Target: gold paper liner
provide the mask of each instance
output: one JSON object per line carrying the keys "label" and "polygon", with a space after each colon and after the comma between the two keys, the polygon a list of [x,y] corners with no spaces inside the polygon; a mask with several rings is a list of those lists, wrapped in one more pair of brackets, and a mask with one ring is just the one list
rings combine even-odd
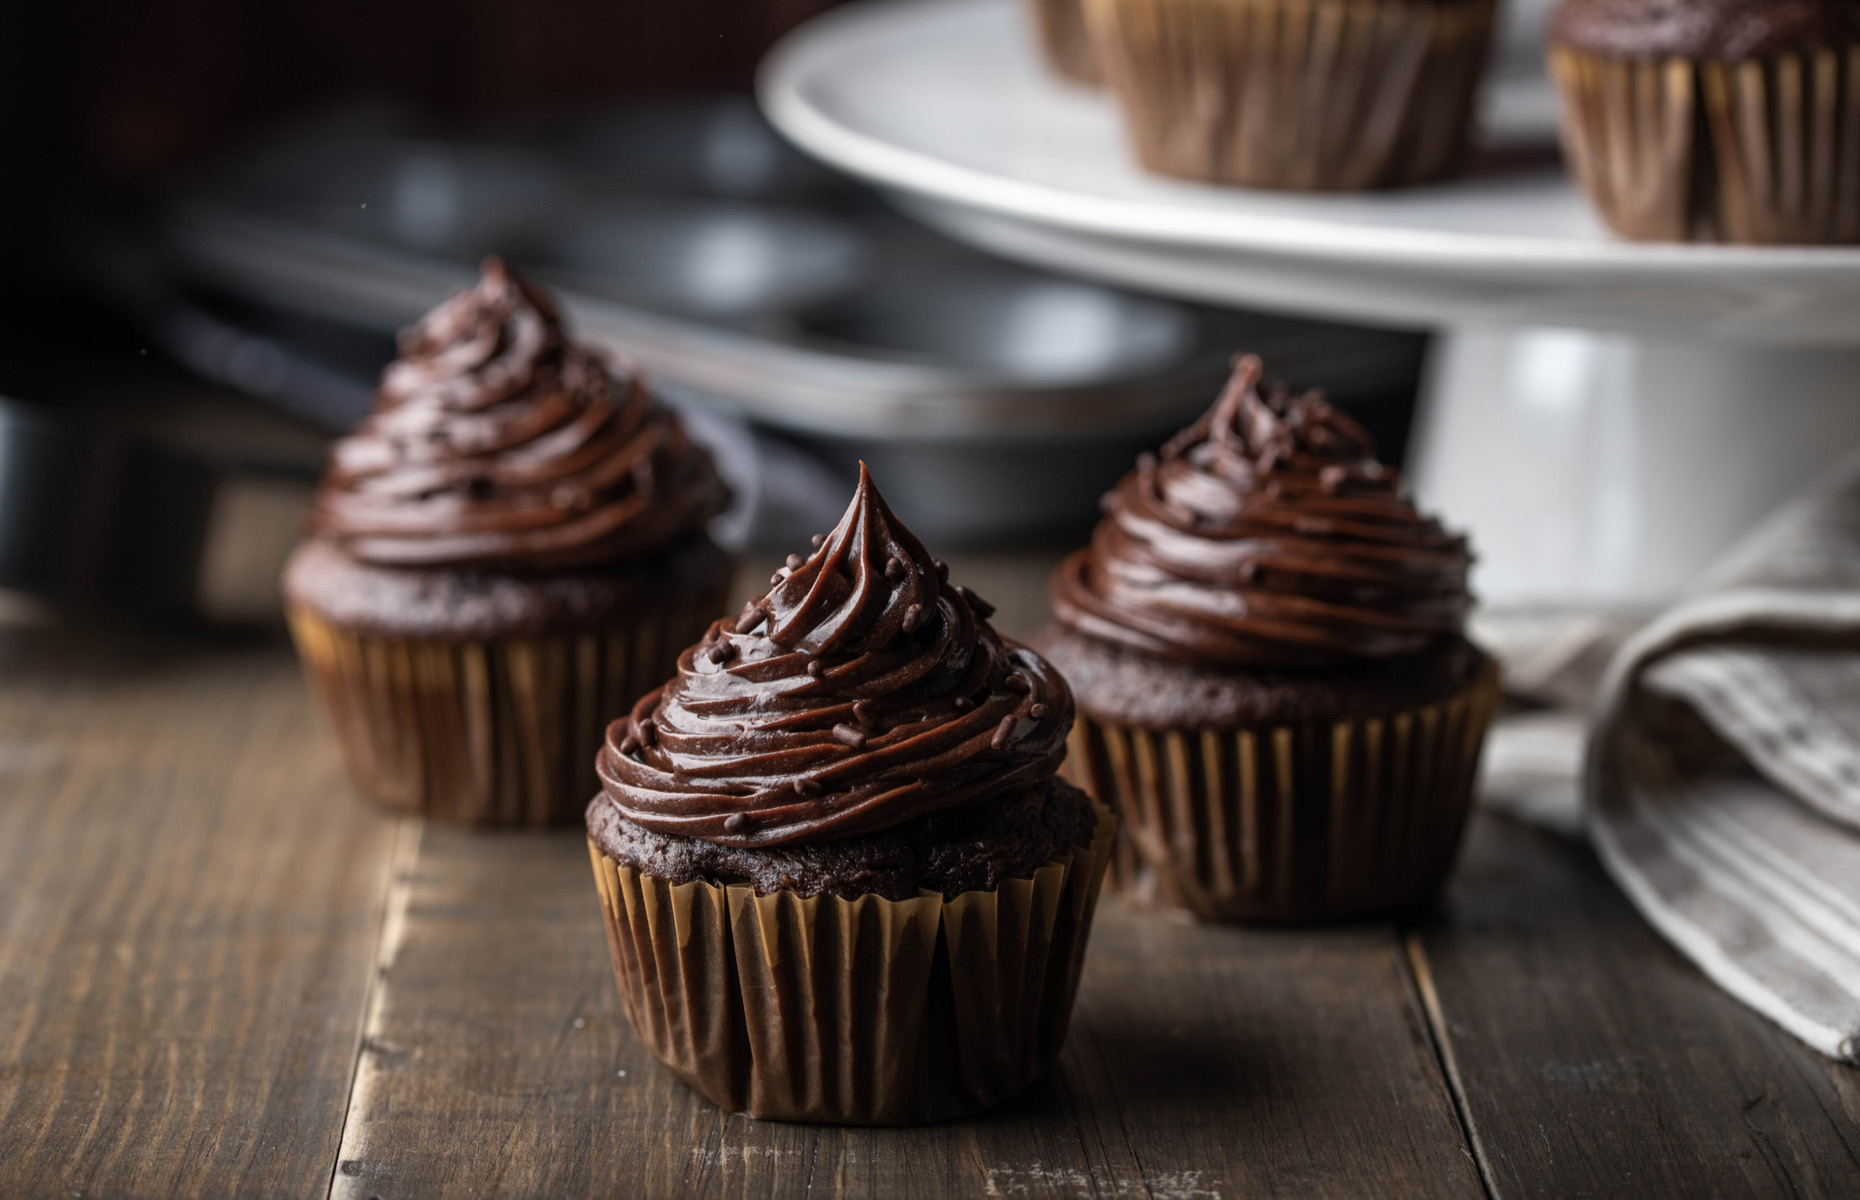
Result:
{"label": "gold paper liner", "polygon": [[1436,892],[1450,870],[1469,814],[1483,736],[1501,700],[1497,668],[1489,662],[1475,684],[1448,701],[1375,719],[1259,729],[1154,730],[1113,726],[1079,715],[1062,775],[1123,818],[1117,882],[1133,898],[1183,908],[1204,919],[1259,922],[1329,920],[1392,911],[1420,902]]}
{"label": "gold paper liner", "polygon": [[1143,166],[1167,174],[1248,186],[1320,190],[1359,190],[1419,183],[1451,172],[1464,154],[1493,20],[1493,0],[1083,0],[1104,75],[1121,100],[1132,143]]}
{"label": "gold paper liner", "polygon": [[337,734],[351,778],[364,797],[385,808],[479,826],[535,826],[578,822],[599,785],[593,766],[608,722],[675,672],[678,653],[701,636],[726,599],[717,594],[678,610],[645,613],[625,628],[571,635],[464,641],[375,636],[339,627],[300,605],[290,605],[289,624],[314,692]]}
{"label": "gold paper liner", "polygon": [[1782,244],[1860,242],[1860,47],[1731,63],[1619,59],[1555,48],[1550,63],[1562,97],[1562,132],[1566,157],[1606,224],[1632,239]]}
{"label": "gold paper liner", "polygon": [[880,1125],[916,1124],[979,1112],[1022,1090],[1050,1070],[1065,1036],[1116,819],[1101,805],[1094,842],[996,889],[948,898],[928,890],[911,899],[804,897],[785,891],[759,897],[750,886],[696,882],[674,885],[615,862],[589,841],[622,1002],[637,1035],[694,1088],[721,1107],[765,1119]]}
{"label": "gold paper liner", "polygon": [[1085,20],[1084,0],[1027,0],[1039,45],[1049,67],[1063,77],[1087,86],[1099,86],[1103,80],[1096,49]]}

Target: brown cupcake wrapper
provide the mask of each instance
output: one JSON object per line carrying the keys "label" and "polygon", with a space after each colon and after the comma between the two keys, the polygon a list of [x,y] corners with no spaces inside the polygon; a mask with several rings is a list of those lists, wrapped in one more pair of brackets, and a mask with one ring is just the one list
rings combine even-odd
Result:
{"label": "brown cupcake wrapper", "polygon": [[1027,0],[1038,44],[1049,67],[1062,77],[1087,86],[1100,86],[1104,81],[1097,50],[1085,18],[1084,0]]}
{"label": "brown cupcake wrapper", "polygon": [[615,862],[589,841],[623,1005],[638,1036],[690,1085],[722,1108],[765,1119],[882,1125],[916,1124],[975,1113],[1020,1092],[1051,1069],[1065,1035],[1116,821],[1101,805],[1094,841],[1020,879],[950,898],[926,890],[913,899],[802,897],[786,891],[760,897],[747,885],[672,884]]}
{"label": "brown cupcake wrapper", "polygon": [[1319,190],[1360,190],[1417,183],[1447,174],[1459,164],[1467,146],[1477,88],[1486,59],[1495,5],[1487,0],[1083,0],[1104,75],[1121,100],[1133,146],[1142,165],[1161,173],[1248,186]]}
{"label": "brown cupcake wrapper", "polygon": [[1851,243],[1860,240],[1860,47],[1737,62],[1620,59],[1559,48],[1551,50],[1551,67],[1562,97],[1563,144],[1572,168],[1606,223],[1625,236],[1647,240],[1688,240],[1767,244]]}
{"label": "brown cupcake wrapper", "polygon": [[1243,921],[1310,921],[1365,916],[1413,905],[1434,894],[1449,873],[1469,814],[1483,737],[1501,699],[1496,665],[1488,662],[1477,682],[1444,702],[1372,719],[1258,729],[1157,730],[1120,727],[1079,715],[1062,776],[1121,814],[1123,831],[1116,854],[1118,887],[1134,898],[1189,910],[1204,919]]}
{"label": "brown cupcake wrapper", "polygon": [[302,605],[290,605],[289,624],[312,688],[338,737],[352,781],[365,798],[385,808],[457,823],[484,826],[536,826],[578,822],[599,785],[593,766],[608,722],[675,672],[678,654],[701,635],[727,599],[719,593],[673,611],[643,613],[624,628],[570,635],[480,640],[413,639],[360,633],[332,623]]}

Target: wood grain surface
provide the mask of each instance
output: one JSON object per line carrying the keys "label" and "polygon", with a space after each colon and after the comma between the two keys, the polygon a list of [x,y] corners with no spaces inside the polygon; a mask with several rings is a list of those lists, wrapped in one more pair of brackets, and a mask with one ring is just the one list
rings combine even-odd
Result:
{"label": "wood grain surface", "polygon": [[985,1118],[917,1130],[867,1130],[759,1123],[715,1111],[645,1053],[620,1013],[582,838],[572,832],[487,834],[379,816],[353,799],[287,648],[128,643],[16,630],[0,637],[0,1196],[655,1196],[1040,1197],[1860,1195],[1860,1072],[1822,1060],[1717,990],[1642,923],[1584,849],[1493,818],[1478,820],[1464,865],[1437,914],[1415,925],[1253,932],[1193,925],[1107,903],[1102,909],[1071,1035],[1055,1077]]}
{"label": "wood grain surface", "polygon": [[1059,1076],[985,1119],[914,1130],[842,1130],[757,1122],[718,1113],[641,1048],[620,1013],[583,839],[573,833],[493,838],[429,826],[422,838],[349,1117],[336,1195],[364,1199],[469,1194],[587,1196],[620,1194],[698,1196],[1230,1196],[1251,1194],[1477,1196],[1481,1191],[1392,928],[1273,934],[1194,926],[1104,906]]}
{"label": "wood grain surface", "polygon": [[273,646],[257,652],[46,647],[53,634],[15,630],[0,640],[0,1168],[0,1196],[310,1196],[326,1189],[353,1071],[370,959],[380,929],[394,823],[354,804],[329,745],[316,734],[296,666]]}
{"label": "wood grain surface", "polygon": [[1495,818],[1479,823],[1438,923],[1414,931],[1411,958],[1433,1008],[1491,1190],[1498,1196],[1860,1196],[1860,1070],[1824,1059],[1716,987],[1644,923],[1585,847]]}

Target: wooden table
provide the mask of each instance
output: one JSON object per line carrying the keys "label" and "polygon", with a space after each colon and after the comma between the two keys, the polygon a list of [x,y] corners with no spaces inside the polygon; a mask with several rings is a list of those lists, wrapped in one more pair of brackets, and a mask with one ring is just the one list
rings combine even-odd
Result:
{"label": "wooden table", "polygon": [[[1492,817],[1477,821],[1461,869],[1437,914],[1418,924],[1270,933],[1194,925],[1103,907],[1058,1075],[985,1119],[905,1131],[765,1124],[718,1112],[650,1058],[620,1012],[581,834],[478,835],[377,814],[352,797],[285,646],[141,642],[16,627],[0,634],[0,1197],[896,1196],[1085,1197],[1860,1195],[1860,1071],[1823,1060],[1722,994],[1642,923],[1584,848]],[[1023,562],[959,560],[955,571],[997,601],[1010,632],[1038,620],[1040,570]]]}

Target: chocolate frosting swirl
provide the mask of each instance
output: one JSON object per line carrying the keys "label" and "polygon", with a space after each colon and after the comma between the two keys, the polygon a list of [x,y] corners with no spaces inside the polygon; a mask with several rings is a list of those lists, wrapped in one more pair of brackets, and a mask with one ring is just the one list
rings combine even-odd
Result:
{"label": "chocolate frosting swirl", "polygon": [[728,846],[757,847],[830,841],[883,830],[934,810],[984,803],[1040,785],[1056,771],[1073,717],[1073,699],[1064,682],[1041,657],[1000,637],[986,622],[993,608],[958,584],[891,512],[862,464],[858,489],[842,520],[807,559],[791,554],[766,595],[750,601],[740,615],[719,621],[680,657],[678,675],[611,726],[598,765],[606,795],[624,817],[655,832],[689,836]]}
{"label": "chocolate frosting swirl", "polygon": [[729,500],[709,453],[691,441],[680,420],[656,404],[637,376],[616,374],[597,350],[570,342],[550,297],[491,258],[477,287],[457,294],[400,336],[401,357],[385,371],[372,415],[336,446],[313,506],[311,528],[355,558],[379,565],[534,570],[603,566],[653,552],[686,535],[700,532]]}
{"label": "chocolate frosting swirl", "polygon": [[1370,435],[1314,392],[1296,396],[1282,384],[1260,394],[1261,361],[1239,358],[1231,382],[1212,409],[1153,456],[1146,455],[1107,497],[1091,546],[1063,562],[1052,581],[1053,612],[1061,625],[1085,635],[1190,664],[1229,668],[1318,668],[1406,654],[1460,631],[1470,603],[1466,582],[1471,559],[1464,540],[1419,514],[1403,494],[1399,474],[1377,462]]}
{"label": "chocolate frosting swirl", "polygon": [[1726,61],[1844,49],[1860,44],[1860,4],[1852,0],[1564,0],[1552,14],[1550,28],[1552,43],[1584,52],[1622,58],[1647,59],[1674,57]]}

